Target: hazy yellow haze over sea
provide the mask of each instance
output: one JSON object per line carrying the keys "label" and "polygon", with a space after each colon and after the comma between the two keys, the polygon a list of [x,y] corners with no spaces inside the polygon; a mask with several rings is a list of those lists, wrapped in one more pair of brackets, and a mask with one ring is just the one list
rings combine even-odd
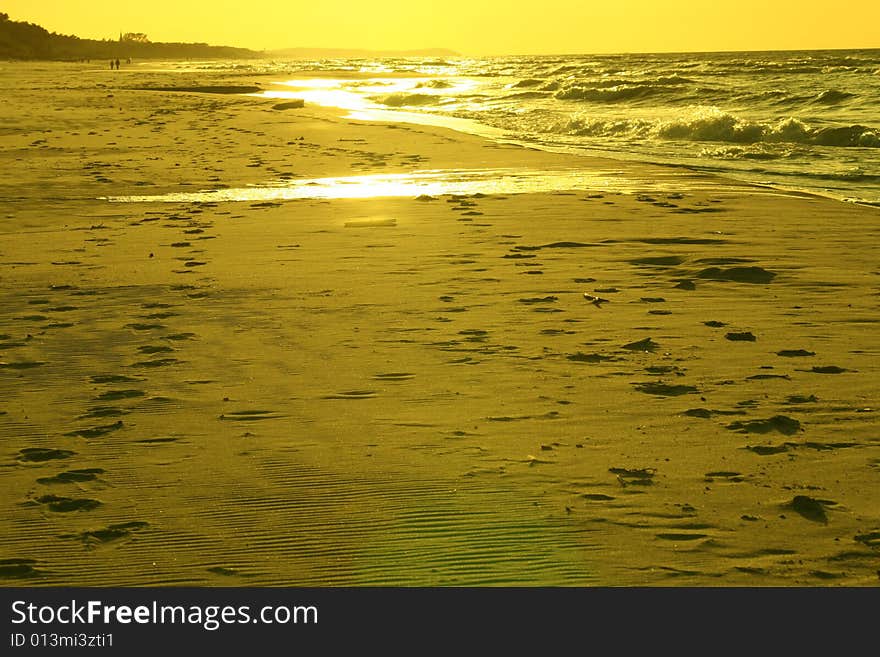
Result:
{"label": "hazy yellow haze over sea", "polygon": [[760,0],[743,0],[735,4],[688,1],[623,0],[615,2],[567,0],[539,3],[528,0],[490,1],[448,0],[442,3],[399,0],[377,0],[373,2],[289,2],[285,0],[256,0],[245,5],[235,0],[198,0],[182,3],[175,0],[130,3],[57,0],[6,0],[2,9],[14,20],[35,22],[54,32],[95,39],[116,38],[120,32],[143,32],[156,42],[201,42],[266,50],[300,47],[354,48],[394,50],[440,47],[452,49],[466,55],[595,53],[864,48],[880,47],[880,3],[864,0],[831,4],[820,0],[764,2]]}

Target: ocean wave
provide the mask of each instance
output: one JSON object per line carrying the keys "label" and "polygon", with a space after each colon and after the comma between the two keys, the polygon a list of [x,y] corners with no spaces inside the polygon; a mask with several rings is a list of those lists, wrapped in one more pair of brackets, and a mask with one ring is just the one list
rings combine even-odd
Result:
{"label": "ocean wave", "polygon": [[658,126],[657,135],[662,138],[701,141],[714,141],[739,143],[782,142],[838,147],[880,147],[880,137],[875,129],[860,125],[819,128],[812,128],[797,118],[790,117],[771,123],[742,120],[731,114],[714,107],[696,109],[690,116],[665,122]]}
{"label": "ocean wave", "polygon": [[554,97],[559,100],[588,101],[602,103],[621,102],[641,100],[664,93],[668,92],[667,88],[659,86],[632,84],[618,84],[620,85],[606,87],[602,86],[588,86],[574,85],[561,89],[555,93]]}
{"label": "ocean wave", "polygon": [[379,103],[391,107],[398,107],[421,106],[438,104],[443,100],[441,96],[430,94],[409,93],[399,92],[384,96],[372,98]]}
{"label": "ocean wave", "polygon": [[588,117],[574,117],[551,125],[548,131],[559,134],[583,137],[605,137],[609,138],[622,137],[628,138],[637,137],[650,137],[657,124],[651,120],[635,119],[595,119]]}
{"label": "ocean wave", "polygon": [[818,104],[828,105],[837,104],[856,97],[858,95],[853,93],[834,90],[826,90],[817,95],[812,102]]}
{"label": "ocean wave", "polygon": [[702,149],[700,156],[716,159],[731,160],[766,161],[789,159],[801,157],[813,157],[811,151],[803,146],[792,147],[775,144],[758,143],[753,145],[741,146],[730,146]]}
{"label": "ocean wave", "polygon": [[434,79],[427,82],[423,82],[416,85],[416,88],[429,88],[440,89],[449,88],[453,86],[451,82],[441,79]]}
{"label": "ocean wave", "polygon": [[537,86],[543,84],[545,81],[541,79],[533,78],[528,78],[520,81],[512,85],[511,84],[511,88],[527,88]]}
{"label": "ocean wave", "polygon": [[[652,119],[598,119],[587,116],[576,116],[552,125],[549,131],[572,136],[630,138],[656,138],[668,140],[720,142],[740,144],[781,143],[835,147],[856,147],[875,148],[880,147],[880,131],[863,125],[857,125],[815,128],[792,116],[773,122],[748,121],[715,107],[695,107],[680,117],[666,120]],[[755,150],[739,152],[744,160],[751,153],[752,159],[772,159],[771,151],[762,152]]]}
{"label": "ocean wave", "polygon": [[525,91],[509,94],[502,97],[505,100],[518,100],[535,99],[546,98],[552,95],[552,92],[548,91]]}

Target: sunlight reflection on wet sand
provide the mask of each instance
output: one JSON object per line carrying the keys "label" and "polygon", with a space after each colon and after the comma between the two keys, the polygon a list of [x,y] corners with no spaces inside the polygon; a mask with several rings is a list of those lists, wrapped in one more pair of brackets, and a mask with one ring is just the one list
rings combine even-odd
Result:
{"label": "sunlight reflection on wet sand", "polygon": [[644,179],[625,177],[616,171],[570,170],[537,170],[508,168],[504,169],[433,170],[408,173],[379,174],[278,181],[259,186],[139,196],[112,196],[103,198],[112,202],[172,202],[261,201],[304,199],[331,199],[436,196],[447,194],[468,195],[477,194],[514,194],[548,192],[563,190],[632,193],[648,189],[656,191],[676,191],[682,188],[681,175],[671,175],[667,181],[658,178]]}

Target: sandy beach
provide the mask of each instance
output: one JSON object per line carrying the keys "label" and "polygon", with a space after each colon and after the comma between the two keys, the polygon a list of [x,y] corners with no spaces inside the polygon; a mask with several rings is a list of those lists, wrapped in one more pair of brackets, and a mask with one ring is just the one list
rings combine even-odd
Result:
{"label": "sandy beach", "polygon": [[[171,73],[138,68],[111,72],[93,64],[0,64],[0,534],[0,583],[11,586],[494,586],[876,586],[880,581],[880,376],[878,208],[755,187],[685,170],[545,152],[430,126],[350,120],[340,111],[233,94],[147,88],[268,87],[272,79],[251,75]],[[552,190],[532,193],[198,202],[110,202],[111,198],[241,188],[283,180],[439,170],[605,171],[611,180],[664,181],[663,186]]]}

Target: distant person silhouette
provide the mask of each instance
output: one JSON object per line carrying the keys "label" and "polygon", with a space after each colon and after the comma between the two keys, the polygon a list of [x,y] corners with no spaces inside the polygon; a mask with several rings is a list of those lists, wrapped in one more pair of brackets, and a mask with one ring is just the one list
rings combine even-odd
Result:
{"label": "distant person silhouette", "polygon": [[116,59],[115,62],[115,66],[118,71],[120,67],[120,63],[119,59]]}
{"label": "distant person silhouette", "polygon": [[110,60],[110,69],[113,70],[115,66],[115,62],[112,60]]}

